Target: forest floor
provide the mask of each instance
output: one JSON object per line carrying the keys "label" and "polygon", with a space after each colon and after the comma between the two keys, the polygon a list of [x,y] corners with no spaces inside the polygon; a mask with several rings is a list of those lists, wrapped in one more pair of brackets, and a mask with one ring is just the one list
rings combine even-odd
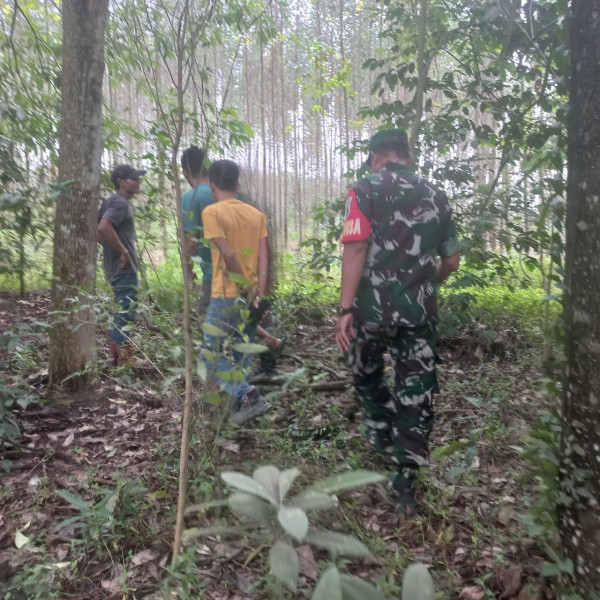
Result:
{"label": "forest floor", "polygon": [[[20,345],[9,354],[0,350],[4,381],[2,391],[34,401],[16,414],[20,435],[0,458],[0,586],[5,598],[206,598],[211,599],[284,598],[268,569],[267,550],[251,537],[222,539],[213,535],[188,544],[176,571],[169,566],[177,499],[181,406],[177,388],[164,389],[164,377],[154,369],[110,369],[104,360],[99,384],[88,393],[45,400],[45,359],[47,342],[44,329],[50,299],[42,292],[21,298],[0,294],[0,330],[20,331]],[[336,563],[346,571],[377,583],[388,598],[399,598],[403,572],[412,562],[422,562],[429,566],[440,598],[524,600],[553,597],[541,576],[545,555],[525,524],[527,511],[538,503],[536,479],[528,476],[530,467],[519,451],[544,407],[538,356],[533,349],[521,349],[517,358],[490,356],[460,347],[442,349],[439,374],[441,393],[436,399],[437,420],[433,440],[433,463],[421,479],[422,514],[409,522],[397,519],[386,485],[379,484],[339,494],[339,508],[318,517],[331,529],[357,536],[371,549],[375,557]],[[344,385],[349,375],[334,345],[333,318],[316,325],[295,325],[278,366],[280,373],[294,373],[283,390],[272,378],[264,392],[271,391],[272,410],[238,430],[226,423],[219,432],[206,424],[208,416],[197,414],[193,423],[188,502],[194,504],[225,498],[226,489],[218,473],[231,469],[250,474],[259,465],[271,464],[283,469],[297,466],[302,472],[294,488],[354,467],[388,473],[389,469],[366,445],[360,430],[360,416],[352,389]],[[306,544],[298,549],[301,556],[301,586],[308,596],[329,557]],[[204,512],[187,517],[186,528],[234,521],[226,513]],[[338,390],[320,391],[310,384],[332,382]],[[153,333],[155,346],[162,343]]]}

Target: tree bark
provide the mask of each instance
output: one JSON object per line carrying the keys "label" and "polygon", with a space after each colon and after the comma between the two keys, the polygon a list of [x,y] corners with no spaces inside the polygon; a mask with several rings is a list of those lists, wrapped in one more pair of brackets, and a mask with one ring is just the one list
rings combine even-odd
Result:
{"label": "tree bark", "polygon": [[95,283],[96,236],[102,144],[102,85],[104,70],[104,38],[108,9],[108,0],[64,0],[62,6],[63,42],[59,173],[59,182],[71,182],[57,201],[54,230],[53,276],[51,304],[50,361],[49,368],[51,385],[58,385],[68,376],[67,385],[71,390],[85,387],[90,379],[90,369],[95,361],[95,330],[94,315],[86,295],[93,291]]}
{"label": "tree bark", "polygon": [[573,0],[573,18],[571,34],[571,76],[568,156],[567,227],[565,296],[566,353],[567,361],[563,403],[563,424],[561,454],[561,487],[566,499],[561,508],[560,528],[565,555],[572,560],[575,569],[570,586],[583,597],[590,598],[600,594],[600,490],[600,430],[597,423],[600,418],[600,304],[597,297],[600,290],[600,177],[600,121],[597,116],[600,106],[600,13],[597,2]]}
{"label": "tree bark", "polygon": [[427,18],[428,0],[421,0],[420,5],[417,60],[418,64],[418,78],[417,87],[414,100],[415,108],[415,115],[411,130],[409,144],[412,153],[414,153],[420,130],[424,101],[424,92],[426,84],[429,66],[425,53],[425,46],[427,31]]}

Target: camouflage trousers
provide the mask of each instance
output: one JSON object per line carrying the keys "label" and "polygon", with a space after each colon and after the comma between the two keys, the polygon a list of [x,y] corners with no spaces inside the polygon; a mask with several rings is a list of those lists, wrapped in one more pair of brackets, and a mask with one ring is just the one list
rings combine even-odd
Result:
{"label": "camouflage trousers", "polygon": [[[408,328],[356,323],[356,338],[352,341],[349,351],[349,365],[363,412],[367,439],[384,457],[387,461],[396,464],[400,473],[407,474],[429,463],[428,439],[432,430],[434,421],[433,404],[433,394],[438,392],[435,364],[436,327],[432,325],[415,328]],[[391,355],[394,378],[393,392],[386,384],[384,373],[384,354],[388,349]]]}

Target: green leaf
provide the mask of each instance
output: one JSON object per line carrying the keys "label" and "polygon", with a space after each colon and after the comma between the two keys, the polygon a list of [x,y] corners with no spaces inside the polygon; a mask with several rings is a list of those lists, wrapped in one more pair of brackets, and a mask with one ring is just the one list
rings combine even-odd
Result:
{"label": "green leaf", "polygon": [[245,374],[243,369],[233,369],[228,371],[218,371],[215,373],[218,377],[224,381],[238,381],[244,378]]}
{"label": "green leaf", "polygon": [[334,566],[332,566],[323,573],[312,595],[312,600],[343,600],[339,570]]}
{"label": "green leaf", "polygon": [[239,352],[243,354],[251,355],[263,353],[269,350],[266,346],[260,344],[250,343],[238,343],[233,345],[232,344],[232,349]]}
{"label": "green leaf", "polygon": [[114,514],[114,510],[116,506],[117,501],[118,501],[119,494],[118,492],[109,496],[106,502],[105,507],[108,513]]}
{"label": "green leaf", "polygon": [[271,548],[269,554],[269,558],[271,569],[275,577],[287,587],[294,591],[296,590],[297,586],[299,571],[299,559],[295,550],[289,545],[282,541],[277,541]]}
{"label": "green leaf", "polygon": [[199,359],[196,363],[196,371],[198,376],[202,382],[206,382],[207,376],[207,367],[205,362],[200,360]]}
{"label": "green leaf", "polygon": [[542,573],[542,577],[555,577],[561,575],[561,570],[558,564],[554,563],[547,563],[543,565]]}
{"label": "green leaf", "polygon": [[359,469],[359,470],[349,472],[329,477],[307,488],[304,492],[314,492],[334,493],[343,490],[350,489],[383,481],[386,479],[384,475],[366,470]]}
{"label": "green leaf", "polygon": [[295,507],[282,507],[278,512],[278,520],[286,532],[299,541],[303,540],[308,530],[308,519],[305,512],[299,508]]}
{"label": "green leaf", "polygon": [[221,397],[219,393],[220,392],[212,392],[202,397],[202,401],[209,404],[219,404],[221,401]]}
{"label": "green leaf", "polygon": [[64,499],[70,504],[84,511],[90,509],[90,506],[78,495],[73,493],[68,490],[58,490],[56,493]]}
{"label": "green leaf", "polygon": [[262,500],[255,495],[242,492],[237,492],[228,497],[228,503],[230,507],[235,513],[248,517],[263,526],[268,526],[271,521],[271,517],[268,505]]}
{"label": "green leaf", "polygon": [[386,600],[385,596],[374,586],[368,582],[358,577],[341,574],[340,578],[343,595],[343,600]]}
{"label": "green leaf", "polygon": [[280,502],[283,502],[287,494],[293,483],[300,473],[299,469],[294,468],[282,472],[279,477],[279,486]]}
{"label": "green leaf", "polygon": [[27,537],[18,530],[16,530],[15,537],[15,546],[19,549],[23,548],[23,547],[31,541],[30,538]]}
{"label": "green leaf", "polygon": [[192,528],[184,530],[182,535],[182,539],[187,542],[199,537],[215,535],[225,537],[238,536],[244,533],[245,529],[241,528],[227,527],[222,527],[214,526],[216,527],[196,528]]}
{"label": "green leaf", "polygon": [[421,563],[417,563],[408,567],[404,575],[402,587],[402,600],[435,600],[435,589],[433,580],[426,566]]}
{"label": "green leaf", "polygon": [[465,399],[472,404],[477,407],[481,407],[482,406],[482,402],[481,399],[474,397],[467,396]]}
{"label": "green leaf", "polygon": [[[191,505],[187,506],[185,510],[185,516],[192,514],[198,513],[202,513],[207,511],[211,508],[216,507],[229,506],[229,502],[227,498],[223,500],[217,500],[199,504]],[[168,497],[168,493],[164,490],[158,490],[161,492],[165,492],[164,496],[162,495],[158,497]],[[153,495],[150,493],[149,497]]]}
{"label": "green leaf", "polygon": [[253,479],[263,486],[277,503],[277,506],[281,504],[280,492],[279,487],[280,471],[276,467],[269,465],[268,465],[257,468],[253,473]]}
{"label": "green leaf", "polygon": [[277,507],[279,503],[278,502],[263,485],[254,479],[244,474],[236,472],[223,472],[221,476],[225,483],[240,490],[263,498],[272,504]]}
{"label": "green leaf", "polygon": [[239,274],[231,272],[227,272],[226,277],[237,284],[247,288],[254,286],[255,282]]}
{"label": "green leaf", "polygon": [[210,323],[204,322],[201,327],[206,334],[218,337],[226,337],[228,334],[218,327]]}
{"label": "green leaf", "polygon": [[309,492],[307,493],[303,493],[296,497],[291,502],[291,504],[300,508],[305,511],[316,510],[314,511],[323,510],[328,510],[337,507],[338,503],[338,500],[336,496],[330,495],[320,492]]}
{"label": "green leaf", "polygon": [[367,557],[372,556],[370,551],[364,544],[354,537],[347,535],[329,531],[320,531],[310,530],[305,536],[305,541],[316,546],[337,554],[352,556],[360,556]]}

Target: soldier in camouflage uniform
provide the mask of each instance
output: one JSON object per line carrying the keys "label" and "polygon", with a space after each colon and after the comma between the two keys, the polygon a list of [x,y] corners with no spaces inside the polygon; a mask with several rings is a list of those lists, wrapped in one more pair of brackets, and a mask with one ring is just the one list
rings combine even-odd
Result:
{"label": "soldier in camouflage uniform", "polygon": [[[348,350],[348,360],[364,415],[367,440],[398,468],[393,485],[398,494],[398,512],[411,515],[416,509],[415,482],[419,467],[427,465],[429,460],[428,439],[433,427],[433,394],[438,391],[435,369],[436,324],[437,320],[436,285],[458,268],[460,260],[456,228],[447,196],[433,185],[420,178],[410,170],[411,159],[406,133],[400,130],[386,130],[376,133],[370,143],[368,164],[373,172],[354,185],[347,197],[344,231],[341,241],[344,245],[340,315],[336,327],[336,341],[341,352]],[[390,352],[394,373],[394,388],[391,392],[384,380],[383,353]]]}

